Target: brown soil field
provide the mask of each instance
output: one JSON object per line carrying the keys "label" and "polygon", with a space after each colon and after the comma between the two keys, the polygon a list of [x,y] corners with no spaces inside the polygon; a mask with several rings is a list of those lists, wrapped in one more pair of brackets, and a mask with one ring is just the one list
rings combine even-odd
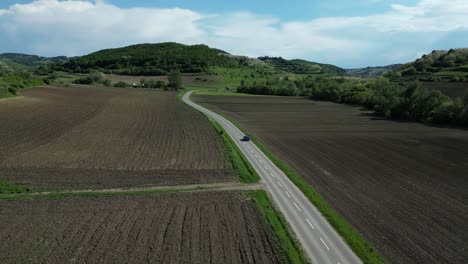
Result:
{"label": "brown soil field", "polygon": [[209,183],[235,181],[236,177],[229,162],[224,157],[223,144],[209,122],[202,115],[176,99],[175,93],[142,89],[126,89],[86,87],[63,88],[51,87],[23,90],[23,98],[0,101],[0,179],[39,188],[52,189],[83,189]]}
{"label": "brown soil field", "polygon": [[425,89],[432,90],[438,90],[442,92],[444,94],[450,97],[454,98],[458,97],[463,98],[468,92],[468,82],[421,82],[421,87]]}
{"label": "brown soil field", "polygon": [[199,193],[182,193],[119,197],[44,199],[17,201],[0,201],[0,253],[0,263],[181,263],[282,263],[286,257],[282,254],[272,230],[251,200],[245,195],[239,192],[201,192]]}
{"label": "brown soil field", "polygon": [[263,96],[233,97],[195,95],[194,100],[216,111],[224,114],[258,139],[270,150],[292,168],[322,195],[328,203],[378,249],[390,263],[465,263],[468,257],[468,131],[455,129],[431,127],[422,124],[397,122],[379,119],[356,107],[326,102],[317,102],[302,98]]}

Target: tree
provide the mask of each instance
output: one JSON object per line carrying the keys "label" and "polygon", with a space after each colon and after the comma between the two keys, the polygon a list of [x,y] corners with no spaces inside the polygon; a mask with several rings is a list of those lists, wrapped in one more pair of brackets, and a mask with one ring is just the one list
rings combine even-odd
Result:
{"label": "tree", "polygon": [[169,83],[168,86],[172,89],[176,91],[182,88],[182,80],[181,75],[179,70],[172,70],[169,74],[168,79]]}

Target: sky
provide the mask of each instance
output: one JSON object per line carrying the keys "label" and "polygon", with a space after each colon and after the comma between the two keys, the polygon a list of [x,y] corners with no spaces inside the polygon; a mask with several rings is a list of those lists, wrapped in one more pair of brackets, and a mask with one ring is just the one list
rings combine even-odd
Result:
{"label": "sky", "polygon": [[227,51],[232,54],[255,57],[262,56],[279,56],[289,59],[299,58],[318,62],[334,64],[346,68],[386,65],[411,61],[433,50],[468,47],[468,0],[327,0],[291,0],[287,1],[271,0],[246,0],[230,1],[208,0],[137,0],[0,0],[0,52],[15,52],[49,56],[65,55],[70,56],[84,55],[105,48],[112,48],[141,43],[154,43],[172,41],[187,44],[204,44]]}

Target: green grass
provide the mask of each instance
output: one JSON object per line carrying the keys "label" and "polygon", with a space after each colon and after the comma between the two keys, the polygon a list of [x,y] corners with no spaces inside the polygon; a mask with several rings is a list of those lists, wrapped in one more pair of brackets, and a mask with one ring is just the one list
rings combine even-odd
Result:
{"label": "green grass", "polygon": [[29,188],[25,187],[12,183],[4,181],[0,181],[0,195],[13,195],[17,194],[26,193],[32,192],[33,191]]}
{"label": "green grass", "polygon": [[[250,134],[251,139],[262,152],[279,168],[285,173],[288,177],[304,194],[317,208],[327,220],[344,239],[357,256],[365,263],[374,264],[386,263],[385,259],[367,242],[365,238],[361,235],[341,216],[332,208],[327,203],[315,189],[307,183],[293,170],[273,154],[258,140]],[[222,114],[217,113],[229,120],[242,131],[243,131],[239,125]]]}
{"label": "green grass", "polygon": [[246,183],[256,183],[261,179],[257,173],[250,163],[245,157],[240,150],[227,133],[222,126],[212,119],[208,117],[208,119],[212,124],[216,131],[222,139],[224,144],[224,149],[226,158],[228,159],[239,176],[241,182]]}
{"label": "green grass", "polygon": [[23,200],[43,198],[51,199],[68,198],[91,198],[104,197],[127,196],[150,195],[155,195],[163,193],[187,192],[194,191],[206,191],[216,189],[213,187],[193,187],[195,188],[181,189],[176,189],[172,188],[151,190],[127,191],[109,192],[86,191],[80,192],[63,191],[45,192],[34,192],[12,193],[0,193],[0,200]]}
{"label": "green grass", "polygon": [[289,228],[285,219],[280,213],[276,211],[271,202],[266,192],[262,190],[255,190],[253,191],[248,191],[249,196],[253,199],[256,205],[261,213],[272,228],[278,239],[280,249],[283,251],[287,258],[283,263],[308,263],[300,246],[297,240],[292,236]]}
{"label": "green grass", "polygon": [[[204,113],[199,112],[211,123],[216,131],[220,136],[223,142],[224,148],[224,153],[226,158],[232,165],[239,177],[241,182],[246,183],[257,183],[260,179],[259,175],[257,174],[255,170],[245,157],[240,150],[227,133],[222,126],[212,119],[203,114]],[[185,104],[182,99],[182,98],[187,91],[182,91],[177,94],[177,99],[181,102]],[[193,110],[198,112],[195,108]]]}

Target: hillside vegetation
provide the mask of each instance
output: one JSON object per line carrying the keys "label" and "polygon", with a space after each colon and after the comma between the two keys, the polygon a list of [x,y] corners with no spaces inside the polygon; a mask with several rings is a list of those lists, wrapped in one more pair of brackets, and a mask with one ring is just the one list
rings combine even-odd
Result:
{"label": "hillside vegetation", "polygon": [[429,54],[424,55],[413,62],[405,64],[387,75],[393,78],[418,78],[423,81],[468,81],[468,48],[463,49],[451,49],[447,51],[433,51]]}
{"label": "hillside vegetation", "polygon": [[270,57],[264,56],[266,57],[259,57],[258,59],[273,65],[276,69],[291,73],[300,74],[341,74],[345,73],[345,70],[336,66],[328,64],[323,64],[297,59],[291,60],[287,60],[281,57]]}
{"label": "hillside vegetation", "polygon": [[203,45],[186,45],[168,42],[168,43],[134,45],[121,48],[103,50],[81,57],[71,60],[63,65],[63,68],[70,71],[87,73],[92,70],[101,70],[107,73],[112,73],[132,75],[165,75],[173,69],[178,69],[183,73],[198,73],[208,71],[212,66],[233,67],[238,66],[238,62],[226,56],[220,56],[226,52]]}
{"label": "hillside vegetation", "polygon": [[0,58],[0,98],[5,98],[12,97],[18,94],[19,89],[27,88],[35,86],[43,85],[44,83],[43,79],[32,74],[32,69],[24,65],[15,62],[8,59]]}
{"label": "hillside vegetation", "polygon": [[394,64],[390,65],[384,66],[369,67],[361,68],[347,69],[346,72],[347,75],[359,77],[379,77],[383,75],[385,73],[399,68],[403,65],[401,64]]}
{"label": "hillside vegetation", "polygon": [[43,57],[34,55],[15,53],[2,53],[4,54],[0,54],[0,59],[7,59],[18,64],[29,67],[34,67],[45,66],[54,63],[64,62],[68,61],[68,58],[64,56],[52,57]]}

